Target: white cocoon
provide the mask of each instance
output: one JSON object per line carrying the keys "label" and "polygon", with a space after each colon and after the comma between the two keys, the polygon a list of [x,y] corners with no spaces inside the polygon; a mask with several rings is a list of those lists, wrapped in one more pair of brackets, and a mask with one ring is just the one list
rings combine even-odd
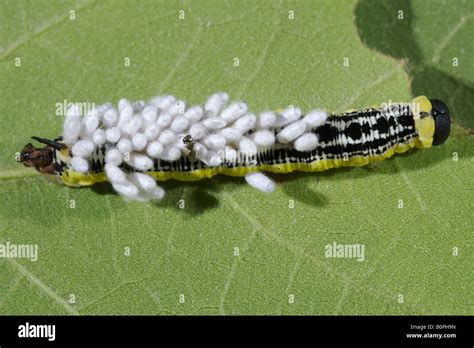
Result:
{"label": "white cocoon", "polygon": [[147,191],[147,196],[151,198],[149,199],[156,200],[160,200],[164,197],[165,193],[165,192],[161,187],[157,186],[149,191]]}
{"label": "white cocoon", "polygon": [[146,150],[147,155],[148,155],[153,158],[158,158],[160,154],[161,154],[163,150],[163,146],[158,142],[156,141],[152,141],[154,142],[149,143]]}
{"label": "white cocoon", "polygon": [[133,107],[132,107],[129,102],[124,108],[120,110],[119,114],[119,125],[122,124],[126,123],[131,120],[131,119],[133,116]]}
{"label": "white cocoon", "polygon": [[93,152],[95,148],[95,144],[90,140],[86,139],[82,140],[80,140],[73,145],[72,149],[72,153],[74,156],[83,157],[87,157]]}
{"label": "white cocoon", "polygon": [[225,156],[224,161],[227,163],[235,163],[237,158],[237,154],[236,150],[228,146],[226,146],[225,149]]}
{"label": "white cocoon", "polygon": [[221,135],[217,134],[213,134],[206,136],[203,140],[204,145],[205,145],[209,148],[216,150],[224,149],[226,143],[226,139]]}
{"label": "white cocoon", "polygon": [[116,127],[112,127],[112,128],[106,130],[106,137],[107,141],[112,143],[116,143],[120,140],[121,134],[120,130]]}
{"label": "white cocoon", "polygon": [[320,126],[325,122],[327,118],[327,114],[324,111],[320,110],[313,110],[303,117],[302,120],[308,125],[308,129],[312,129]]}
{"label": "white cocoon", "polygon": [[221,156],[215,151],[209,151],[207,155],[207,162],[208,166],[213,167],[219,166],[222,162],[222,156]]}
{"label": "white cocoon", "polygon": [[145,174],[136,172],[133,172],[129,174],[128,173],[127,177],[130,181],[140,189],[147,192],[153,190],[156,186],[157,188],[156,182],[154,179],[149,176]]}
{"label": "white cocoon", "polygon": [[173,121],[170,126],[171,130],[177,133],[184,132],[189,126],[189,120],[183,116],[177,116]]}
{"label": "white cocoon", "polygon": [[98,127],[99,125],[99,117],[96,115],[91,115],[85,117],[82,122],[82,126],[81,133],[82,133],[84,137],[89,136],[91,136]]}
{"label": "white cocoon", "polygon": [[136,134],[140,128],[142,124],[142,120],[139,116],[133,118],[127,122],[123,123],[119,123],[119,129],[120,129],[122,133],[126,134],[132,137],[132,136]]}
{"label": "white cocoon", "polygon": [[259,129],[265,129],[273,127],[276,121],[276,116],[273,112],[269,111],[265,111],[265,112],[260,113],[258,119],[257,117],[256,126]]}
{"label": "white cocoon", "polygon": [[250,173],[246,174],[245,179],[249,185],[261,191],[266,193],[270,193],[274,191],[275,185],[273,181],[263,174],[259,172],[252,172],[254,173]]}
{"label": "white cocoon", "polygon": [[159,116],[156,122],[157,126],[163,129],[167,128],[171,123],[173,120],[173,116],[167,113],[164,113]]}
{"label": "white cocoon", "polygon": [[103,116],[103,122],[105,126],[109,128],[114,126],[117,124],[118,120],[118,111],[112,108],[106,111]]}
{"label": "white cocoon", "polygon": [[281,116],[282,116],[289,122],[293,122],[297,120],[301,117],[301,109],[300,109],[296,107],[290,107],[285,109],[281,112]]}
{"label": "white cocoon", "polygon": [[130,199],[137,199],[138,197],[138,193],[139,193],[138,189],[134,184],[127,180],[126,180],[122,183],[120,183],[112,182],[112,185],[115,190],[124,197]]}
{"label": "white cocoon", "polygon": [[146,126],[145,133],[146,139],[149,141],[154,140],[158,137],[160,132],[160,128],[155,124],[152,124],[147,127]]}
{"label": "white cocoon", "polygon": [[121,111],[127,108],[132,108],[132,106],[130,102],[126,99],[125,98],[121,98],[118,102],[118,108],[119,112],[123,112]]}
{"label": "white cocoon", "polygon": [[181,151],[176,147],[171,145],[163,147],[163,150],[159,156],[159,158],[164,160],[167,161],[174,161],[178,160],[181,156]]}
{"label": "white cocoon", "polygon": [[124,183],[126,180],[126,174],[117,166],[113,164],[107,163],[104,167],[106,175],[110,182],[115,183]]}
{"label": "white cocoon", "polygon": [[117,144],[117,148],[119,149],[122,154],[130,153],[132,151],[133,147],[131,140],[124,138],[122,138]]}
{"label": "white cocoon", "polygon": [[239,147],[240,152],[248,156],[252,156],[256,154],[257,150],[256,144],[250,139],[246,137],[242,137],[240,140],[238,145]]}
{"label": "white cocoon", "polygon": [[229,97],[227,93],[215,93],[210,96],[207,100],[205,104],[204,109],[206,112],[208,116],[216,116],[224,105],[226,104],[229,98]]}
{"label": "white cocoon", "polygon": [[[67,114],[65,119],[63,127],[63,141],[68,145],[72,145],[77,142],[78,139],[80,134],[81,128],[81,117],[78,115],[71,114]],[[72,109],[70,107],[70,109],[68,111]]]}
{"label": "white cocoon", "polygon": [[88,171],[89,167],[88,163],[85,159],[80,157],[74,156],[71,160],[71,165],[74,170],[79,173],[85,173]]}
{"label": "white cocoon", "polygon": [[307,125],[306,123],[300,120],[300,121],[295,122],[288,125],[276,135],[279,142],[283,143],[287,143],[292,141],[301,135],[306,131]]}
{"label": "white cocoon", "polygon": [[158,141],[163,145],[167,145],[173,143],[177,140],[177,138],[176,134],[172,131],[167,129],[168,130],[164,130],[159,136]]}
{"label": "white cocoon", "polygon": [[93,142],[97,145],[99,146],[104,144],[106,140],[106,138],[105,131],[102,129],[98,129],[93,133],[92,138]]}
{"label": "white cocoon", "polygon": [[242,133],[244,133],[248,131],[252,128],[253,128],[255,124],[257,119],[255,115],[250,113],[241,117],[234,123],[234,127]]}
{"label": "white cocoon", "polygon": [[239,117],[244,115],[248,110],[248,109],[247,105],[243,102],[235,102],[230,105],[225,109],[222,111],[221,116],[226,122],[232,122],[239,118]]}
{"label": "white cocoon", "polygon": [[106,163],[111,164],[117,166],[121,164],[123,159],[123,153],[117,149],[115,148],[110,148],[112,149],[108,149],[106,153],[105,160]]}
{"label": "white cocoon", "polygon": [[313,133],[305,133],[297,139],[295,140],[293,144],[294,148],[298,151],[310,151],[314,150],[317,146],[318,144],[318,140],[317,136]]}
{"label": "white cocoon", "polygon": [[256,132],[251,134],[251,138],[255,143],[258,146],[270,146],[274,144],[275,142],[275,138],[274,133],[268,130],[261,130],[260,131],[256,131]]}
{"label": "white cocoon", "polygon": [[242,133],[238,130],[232,127],[228,127],[221,130],[219,133],[220,134],[230,143],[237,143],[240,139],[242,137]]}
{"label": "white cocoon", "polygon": [[167,109],[167,113],[171,114],[172,116],[176,116],[184,113],[186,105],[184,101],[180,100],[179,100],[169,105],[171,106]]}
{"label": "white cocoon", "polygon": [[203,159],[206,158],[208,151],[206,147],[202,144],[198,142],[197,141],[194,145],[194,149],[196,153],[197,158]]}
{"label": "white cocoon", "polygon": [[207,129],[212,130],[217,130],[222,128],[226,126],[227,123],[222,118],[218,117],[212,117],[205,119],[202,123]]}
{"label": "white cocoon", "polygon": [[141,114],[141,116],[147,125],[155,122],[157,118],[157,107],[154,105],[147,105],[143,110]]}
{"label": "white cocoon", "polygon": [[125,160],[129,165],[140,171],[146,171],[152,168],[153,166],[153,161],[147,156],[143,154],[137,153],[132,152],[128,157],[128,162],[126,157]]}
{"label": "white cocoon", "polygon": [[198,121],[202,118],[203,114],[203,110],[201,106],[193,106],[186,111],[183,116],[190,120],[193,123]]}
{"label": "white cocoon", "polygon": [[141,151],[142,150],[146,147],[147,143],[147,139],[145,135],[142,133],[138,133],[133,136],[132,141],[133,149],[137,151]]}
{"label": "white cocoon", "polygon": [[150,103],[154,104],[156,107],[164,111],[165,110],[166,110],[176,101],[175,97],[170,95],[165,95],[167,96],[159,96],[152,99]]}
{"label": "white cocoon", "polygon": [[193,140],[198,140],[202,138],[206,133],[206,129],[202,124],[198,123],[197,124],[193,124],[190,128],[189,133],[191,136]]}

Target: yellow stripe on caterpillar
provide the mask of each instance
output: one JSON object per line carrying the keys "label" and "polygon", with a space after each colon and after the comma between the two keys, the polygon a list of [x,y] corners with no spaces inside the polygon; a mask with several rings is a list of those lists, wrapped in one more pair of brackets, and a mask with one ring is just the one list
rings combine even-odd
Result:
{"label": "yellow stripe on caterpillar", "polygon": [[427,148],[431,147],[433,141],[433,137],[435,130],[435,123],[434,118],[430,116],[432,105],[430,101],[427,97],[423,96],[415,97],[412,103],[413,117],[415,121],[415,126],[418,136],[416,143],[417,148]]}

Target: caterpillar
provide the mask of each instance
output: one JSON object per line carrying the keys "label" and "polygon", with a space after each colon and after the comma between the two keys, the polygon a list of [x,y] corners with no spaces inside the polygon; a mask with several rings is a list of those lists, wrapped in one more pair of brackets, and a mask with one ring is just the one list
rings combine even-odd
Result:
{"label": "caterpillar", "polygon": [[316,172],[338,167],[363,166],[415,148],[426,148],[444,143],[450,132],[450,115],[447,105],[442,101],[421,96],[413,99],[411,103],[398,103],[328,115],[324,110],[316,109],[303,114],[300,108],[292,106],[277,112],[265,111],[257,116],[249,111],[245,102],[237,101],[229,104],[228,93],[214,93],[201,105],[186,107],[185,102],[170,95],[153,97],[148,103],[140,101],[134,103],[122,98],[115,109],[110,103],[98,106],[82,117],[78,105],[71,106],[66,112],[62,135],[53,140],[37,137],[31,137],[46,146],[38,148],[28,143],[19,154],[17,161],[46,175],[56,177],[58,182],[68,186],[87,186],[108,180],[115,190],[127,200],[149,201],[162,199],[165,192],[156,182],[171,179],[187,181],[198,180],[220,174],[245,177],[248,184],[263,192],[273,192],[275,183],[262,172],[287,173],[295,171]]}

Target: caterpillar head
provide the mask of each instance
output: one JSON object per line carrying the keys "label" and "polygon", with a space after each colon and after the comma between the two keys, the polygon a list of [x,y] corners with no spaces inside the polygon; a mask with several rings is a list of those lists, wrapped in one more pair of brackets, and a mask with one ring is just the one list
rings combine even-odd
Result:
{"label": "caterpillar head", "polygon": [[65,148],[65,145],[56,141],[37,137],[33,136],[32,139],[36,140],[41,143],[46,144],[43,148],[38,148],[29,143],[23,148],[17,160],[17,161],[21,163],[27,167],[34,167],[38,172],[48,174],[54,174],[56,167],[54,161],[54,150],[59,150],[60,151]]}
{"label": "caterpillar head", "polygon": [[448,137],[450,133],[450,114],[449,110],[447,106],[443,101],[435,99],[430,99],[432,107],[431,114],[434,120],[435,126],[433,137],[433,141],[432,145],[439,145],[444,143]]}

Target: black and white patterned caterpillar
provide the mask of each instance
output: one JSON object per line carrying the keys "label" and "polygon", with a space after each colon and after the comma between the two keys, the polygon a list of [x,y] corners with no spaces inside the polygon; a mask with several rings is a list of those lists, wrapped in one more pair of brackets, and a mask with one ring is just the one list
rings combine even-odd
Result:
{"label": "black and white patterned caterpillar", "polygon": [[164,197],[164,190],[155,184],[158,179],[197,180],[219,174],[243,176],[250,185],[264,192],[273,192],[275,183],[261,171],[284,173],[295,171],[319,171],[340,166],[359,166],[384,159],[415,147],[424,148],[443,143],[450,134],[450,118],[447,106],[439,100],[417,97],[410,103],[401,103],[331,115],[318,109],[303,113],[298,107],[291,107],[277,112],[265,111],[257,115],[250,112],[244,102],[239,101],[228,104],[229,96],[225,93],[215,93],[201,106],[186,107],[185,102],[169,95],[152,98],[148,103],[141,101],[133,103],[121,98],[116,109],[110,104],[101,105],[82,117],[78,105],[73,106],[67,111],[62,136],[54,140],[33,137],[47,146],[39,150],[29,143],[22,151],[18,160],[27,166],[32,166],[42,173],[55,175],[67,186],[86,186],[103,181],[110,181],[115,190],[128,200],[156,200]]}

